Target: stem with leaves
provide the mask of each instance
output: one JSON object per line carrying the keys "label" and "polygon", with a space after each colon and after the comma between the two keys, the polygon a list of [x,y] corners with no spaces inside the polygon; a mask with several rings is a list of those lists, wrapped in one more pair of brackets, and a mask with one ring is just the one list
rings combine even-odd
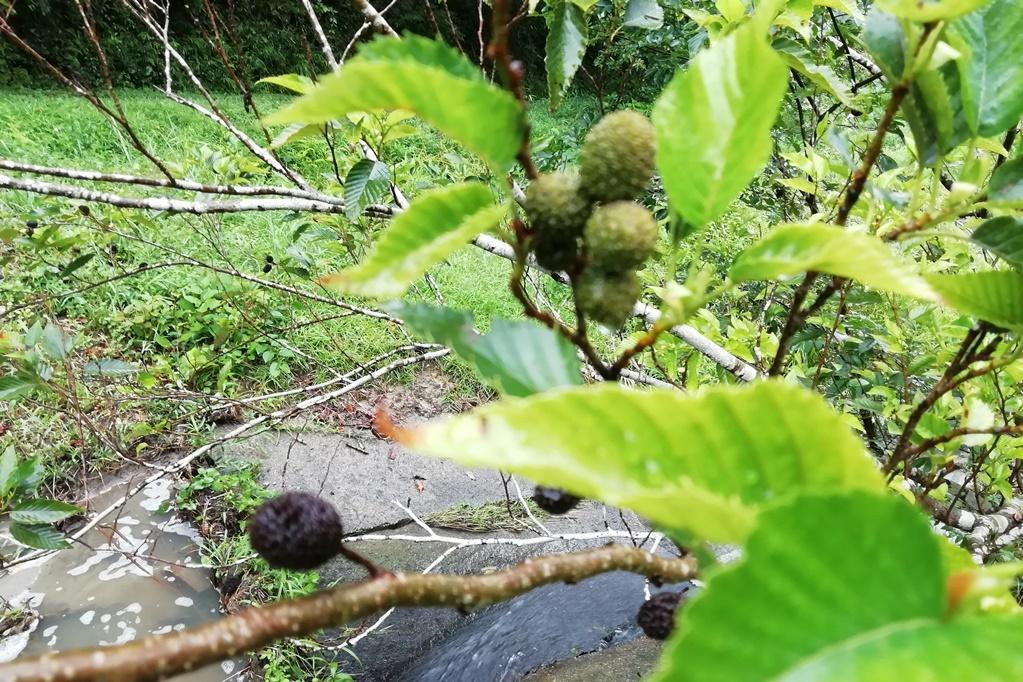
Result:
{"label": "stem with leaves", "polygon": [[[837,226],[845,226],[852,211],[862,194],[868,178],[882,151],[884,140],[902,103],[909,91],[910,83],[907,78],[893,86],[889,102],[859,168],[851,176],[834,222]],[[812,271],[807,273],[794,294],[787,319],[778,343],[778,349],[769,371],[769,376],[776,376],[782,372],[787,354],[795,334],[803,325],[807,319],[820,310],[834,293],[838,292],[844,283],[844,278],[834,277],[809,307],[804,309],[803,305],[820,273]]]}
{"label": "stem with leaves", "polygon": [[[982,345],[992,328],[983,323],[972,328],[967,334],[943,375],[927,395],[911,412],[884,469],[891,481],[902,466],[904,474],[908,474],[912,458],[957,437],[953,434],[948,438],[941,437],[913,446],[911,440],[922,418],[941,398],[968,381],[988,374],[1015,361],[1018,357],[1014,354],[992,360],[992,355],[1001,341],[1001,334],[995,333],[987,345]],[[970,429],[965,429],[959,435],[969,435]],[[1008,431],[1001,435],[1013,435]],[[973,368],[975,363],[983,363]],[[983,431],[990,434],[995,431]]]}

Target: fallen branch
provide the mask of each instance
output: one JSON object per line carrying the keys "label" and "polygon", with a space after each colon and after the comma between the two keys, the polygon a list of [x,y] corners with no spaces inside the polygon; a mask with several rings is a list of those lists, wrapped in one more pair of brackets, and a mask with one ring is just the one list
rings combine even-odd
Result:
{"label": "fallen branch", "polygon": [[248,196],[277,196],[313,200],[343,206],[343,200],[329,194],[289,187],[249,185],[210,185],[181,179],[154,178],[107,172],[44,166],[17,162],[6,159],[0,159],[0,169],[4,170],[93,182],[103,182],[151,187],[167,188],[209,194]]}
{"label": "fallen branch", "polygon": [[629,571],[666,582],[681,582],[696,577],[696,561],[689,557],[678,559],[659,557],[644,550],[611,544],[598,549],[528,559],[504,571],[472,576],[387,573],[359,582],[258,608],[253,608],[206,624],[167,635],[151,636],[128,644],[48,654],[0,666],[0,678],[14,682],[74,681],[112,679],[152,680],[167,677],[258,648],[282,637],[309,634],[398,606],[474,608],[509,599],[545,584],[560,582],[574,583],[609,571]]}
{"label": "fallen branch", "polygon": [[[201,215],[258,211],[296,211],[330,213],[344,213],[344,202],[289,198],[267,198],[209,201],[193,201],[162,197],[131,197],[83,188],[31,179],[16,178],[0,173],[0,189],[20,190],[43,195],[60,197],[82,201],[100,203],[125,208]],[[367,207],[366,214],[381,217],[391,217],[395,211],[386,207]]]}

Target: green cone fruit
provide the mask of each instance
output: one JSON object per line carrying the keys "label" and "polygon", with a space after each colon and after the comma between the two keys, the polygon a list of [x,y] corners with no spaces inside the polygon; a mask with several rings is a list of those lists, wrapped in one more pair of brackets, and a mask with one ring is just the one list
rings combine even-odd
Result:
{"label": "green cone fruit", "polygon": [[656,220],[648,210],[638,204],[627,201],[618,201],[600,206],[592,213],[585,227],[584,236],[591,266],[607,272],[621,272],[637,268],[654,253],[658,236]]}
{"label": "green cone fruit", "polygon": [[535,233],[533,246],[538,263],[545,268],[553,270],[566,269],[579,259],[579,240],[592,207],[580,189],[580,180],[578,174],[561,172],[542,175],[530,184],[526,191],[525,213]]}
{"label": "green cone fruit", "polygon": [[655,166],[655,133],[652,124],[642,115],[633,111],[619,111],[606,115],[588,133],[580,153],[580,175],[583,189],[593,200],[605,202],[638,198],[644,191],[654,172]]}
{"label": "green cone fruit", "polygon": [[545,233],[576,237],[580,236],[591,209],[591,205],[580,190],[580,178],[576,173],[557,172],[542,175],[530,184],[526,190],[525,211],[531,227],[537,233]]}
{"label": "green cone fruit", "polygon": [[578,239],[575,235],[569,235],[559,232],[538,232],[532,241],[537,263],[542,267],[549,270],[564,270],[575,264],[580,257]]}
{"label": "green cone fruit", "polygon": [[613,329],[621,328],[630,315],[634,304],[642,292],[642,285],[636,273],[632,271],[621,273],[607,273],[592,269],[587,269],[578,281],[577,292],[577,301],[584,314],[590,319]]}

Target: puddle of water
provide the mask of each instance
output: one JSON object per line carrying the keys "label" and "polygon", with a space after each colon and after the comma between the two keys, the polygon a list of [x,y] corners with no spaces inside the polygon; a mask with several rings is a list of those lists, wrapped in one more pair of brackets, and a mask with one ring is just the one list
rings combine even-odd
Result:
{"label": "puddle of water", "polygon": [[[200,563],[196,531],[176,516],[158,511],[171,495],[171,480],[161,479],[151,484],[123,506],[118,516],[112,516],[81,538],[91,549],[79,544],[39,561],[17,566],[0,578],[0,595],[15,603],[28,604],[42,616],[29,631],[0,640],[0,663],[16,657],[79,647],[121,644],[149,634],[163,634],[219,618],[219,598],[209,579],[209,570],[183,565]],[[238,680],[243,664],[238,661],[228,661],[172,678],[181,682],[221,682],[226,679]],[[93,508],[104,508],[124,494],[126,485],[121,483],[90,501]]]}

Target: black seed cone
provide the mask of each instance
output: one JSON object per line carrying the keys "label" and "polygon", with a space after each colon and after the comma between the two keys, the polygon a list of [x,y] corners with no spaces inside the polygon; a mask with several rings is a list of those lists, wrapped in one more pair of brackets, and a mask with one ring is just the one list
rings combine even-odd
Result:
{"label": "black seed cone", "polygon": [[533,495],[533,499],[541,509],[551,514],[562,514],[566,513],[575,507],[582,499],[558,488],[543,486],[536,486]]}
{"label": "black seed cone", "polygon": [[654,595],[641,606],[637,614],[637,623],[648,637],[661,640],[667,639],[673,631],[675,623],[675,613],[683,597],[683,593],[675,592],[662,592]]}
{"label": "black seed cone", "polygon": [[343,531],[340,517],[332,504],[312,493],[300,492],[288,492],[263,504],[251,517],[247,528],[253,549],[273,567],[295,570],[312,570],[338,554],[342,541]]}

